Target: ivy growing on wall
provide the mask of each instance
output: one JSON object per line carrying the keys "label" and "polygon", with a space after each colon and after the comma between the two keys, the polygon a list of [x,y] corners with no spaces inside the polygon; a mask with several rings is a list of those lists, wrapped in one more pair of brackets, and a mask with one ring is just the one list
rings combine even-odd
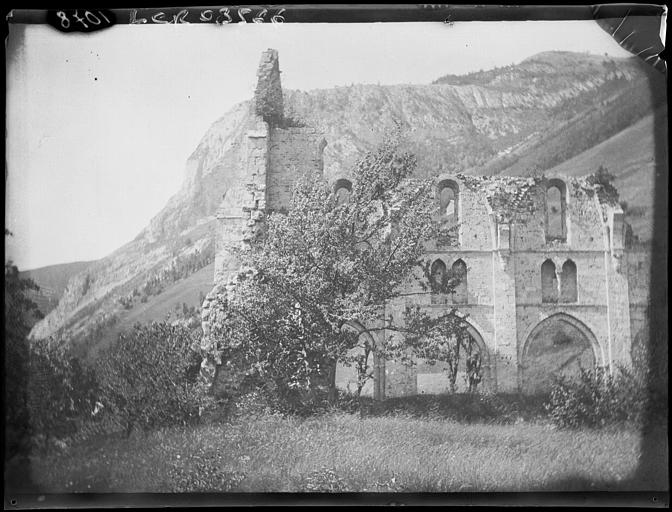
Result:
{"label": "ivy growing on wall", "polygon": [[484,194],[498,222],[510,222],[516,220],[519,216],[529,214],[534,212],[535,203],[534,199],[535,191],[542,182],[544,178],[540,176],[526,178],[474,176],[457,175],[465,187],[472,191],[478,190],[479,193]]}
{"label": "ivy growing on wall", "polygon": [[[525,178],[513,177],[467,176],[459,174],[457,176],[465,188],[471,191],[476,191],[485,196],[498,222],[508,222],[519,220],[521,216],[534,213],[535,207],[535,196],[548,178],[540,175]],[[589,197],[597,196],[600,203],[605,206],[616,206],[619,201],[619,194],[613,184],[614,176],[603,165],[596,172],[588,176],[579,178],[569,178],[565,180],[568,186],[571,185],[575,196],[583,195]]]}
{"label": "ivy growing on wall", "polygon": [[595,173],[588,176],[585,180],[589,185],[593,187],[594,192],[596,193],[601,204],[606,204],[612,206],[618,205],[619,199],[619,194],[613,183],[615,176],[609,172],[607,168],[601,165]]}
{"label": "ivy growing on wall", "polygon": [[259,78],[255,94],[255,104],[256,114],[260,116],[272,126],[277,126],[281,124],[283,117],[283,97],[277,53],[276,51],[264,52],[259,71]]}

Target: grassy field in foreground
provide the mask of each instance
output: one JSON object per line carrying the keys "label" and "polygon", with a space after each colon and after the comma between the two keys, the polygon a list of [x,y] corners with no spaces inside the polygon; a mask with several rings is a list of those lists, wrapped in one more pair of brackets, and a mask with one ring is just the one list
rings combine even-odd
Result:
{"label": "grassy field in foreground", "polygon": [[195,427],[166,429],[128,439],[108,438],[32,460],[32,479],[41,492],[177,492],[204,491],[283,492],[324,491],[387,492],[531,490],[619,490],[619,484],[631,477],[638,464],[640,436],[636,431],[562,431],[547,425],[524,423],[509,425],[462,424],[444,421],[397,416],[364,418],[346,414],[332,414],[303,420],[276,416],[241,419],[232,422]]}

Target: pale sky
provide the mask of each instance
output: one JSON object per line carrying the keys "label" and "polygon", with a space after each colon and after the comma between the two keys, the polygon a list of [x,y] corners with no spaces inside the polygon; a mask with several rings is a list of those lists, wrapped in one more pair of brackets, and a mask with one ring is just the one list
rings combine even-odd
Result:
{"label": "pale sky", "polygon": [[459,74],[516,63],[540,51],[558,50],[629,56],[594,21],[463,22],[449,26],[439,23],[317,24],[154,25],[119,25],[94,34],[63,34],[45,25],[10,26],[8,48],[15,48],[17,37],[25,36],[18,50],[7,56],[7,172],[6,225],[15,234],[6,242],[6,259],[12,259],[23,270],[59,263],[101,258],[134,238],[181,186],[185,163],[210,125],[234,105],[251,97],[256,81],[256,70],[261,51],[270,48],[278,49],[284,88],[307,90],[359,83],[428,83],[445,74]]}

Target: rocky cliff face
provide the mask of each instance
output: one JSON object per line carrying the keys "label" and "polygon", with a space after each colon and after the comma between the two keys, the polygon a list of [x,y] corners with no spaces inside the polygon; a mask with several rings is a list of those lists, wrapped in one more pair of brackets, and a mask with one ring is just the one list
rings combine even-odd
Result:
{"label": "rocky cliff face", "polygon": [[[310,91],[284,91],[285,118],[292,122],[307,123],[321,129],[327,141],[324,157],[325,173],[330,180],[345,175],[361,154],[376,145],[388,130],[398,123],[408,132],[410,150],[418,156],[418,174],[428,176],[446,172],[504,173],[528,154],[543,162],[534,169],[518,168],[514,174],[543,171],[588,149],[631,125],[650,112],[655,100],[648,89],[652,74],[635,58],[618,60],[573,53],[543,53],[528,59],[519,65],[460,76],[447,75],[428,85],[357,85]],[[72,278],[58,306],[32,330],[31,337],[41,338],[52,335],[80,338],[123,317],[129,295],[140,297],[156,279],[160,280],[172,269],[200,253],[205,264],[212,247],[215,211],[227,191],[241,179],[242,142],[253,118],[251,101],[236,106],[213,124],[188,160],[183,187],[134,240]],[[555,145],[548,144],[549,134],[565,134]],[[600,119],[609,118],[609,127],[603,128]],[[569,130],[575,138],[565,136]]]}

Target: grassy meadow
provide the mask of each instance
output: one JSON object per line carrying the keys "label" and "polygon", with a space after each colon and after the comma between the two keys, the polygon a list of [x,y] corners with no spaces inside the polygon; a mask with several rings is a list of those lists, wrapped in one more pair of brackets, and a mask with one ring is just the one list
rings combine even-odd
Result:
{"label": "grassy meadow", "polygon": [[514,424],[467,424],[448,420],[396,415],[366,417],[337,412],[304,419],[268,414],[240,417],[224,422],[158,430],[147,434],[135,434],[127,439],[109,435],[31,459],[31,480],[44,493],[99,492],[378,492],[528,491],[533,490],[620,490],[633,476],[639,463],[641,436],[637,431],[624,428],[594,431],[559,430],[549,424],[522,421]]}

